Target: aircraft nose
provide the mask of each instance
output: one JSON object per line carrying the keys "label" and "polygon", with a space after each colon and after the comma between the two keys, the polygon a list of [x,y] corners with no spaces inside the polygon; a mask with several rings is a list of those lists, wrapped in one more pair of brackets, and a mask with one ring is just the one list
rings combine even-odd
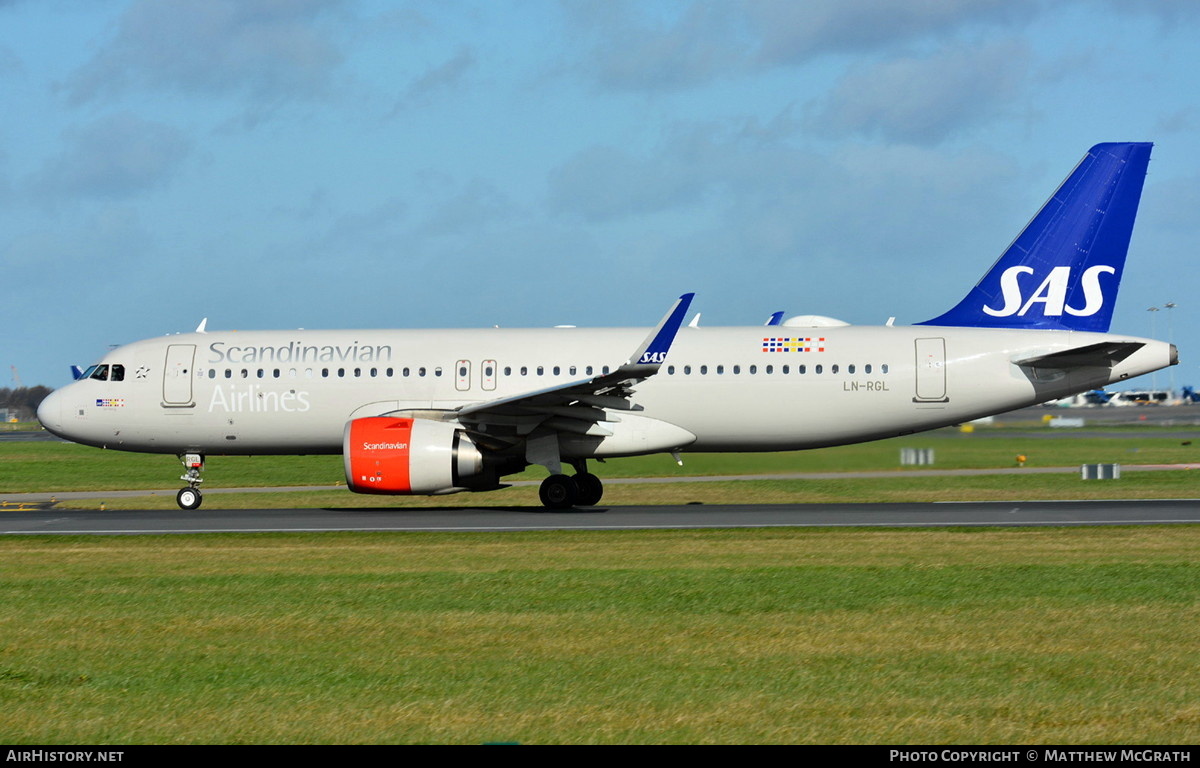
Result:
{"label": "aircraft nose", "polygon": [[49,431],[57,435],[61,433],[62,416],[61,418],[63,395],[58,391],[54,391],[44,398],[37,408],[37,417],[40,423]]}

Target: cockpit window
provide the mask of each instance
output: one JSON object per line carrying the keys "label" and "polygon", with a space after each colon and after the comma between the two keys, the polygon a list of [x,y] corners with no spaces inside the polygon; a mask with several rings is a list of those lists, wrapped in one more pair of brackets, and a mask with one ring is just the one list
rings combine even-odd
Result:
{"label": "cockpit window", "polygon": [[90,378],[92,374],[98,366],[96,365],[91,365],[80,374],[79,379],[85,379]]}
{"label": "cockpit window", "polygon": [[109,365],[99,365],[94,367],[96,369],[90,374],[89,378],[103,381],[107,381],[109,378]]}
{"label": "cockpit window", "polygon": [[124,366],[120,364],[112,364],[110,371],[110,381],[124,381],[125,371]]}

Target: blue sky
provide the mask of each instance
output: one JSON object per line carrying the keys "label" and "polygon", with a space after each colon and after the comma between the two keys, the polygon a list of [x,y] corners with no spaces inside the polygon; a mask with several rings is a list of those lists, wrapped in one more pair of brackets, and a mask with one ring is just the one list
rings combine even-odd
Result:
{"label": "blue sky", "polygon": [[[28,384],[65,384],[70,363],[87,364],[113,344],[192,329],[207,316],[210,329],[619,325],[651,325],[679,293],[695,290],[704,325],[760,324],[773,311],[830,315],[856,324],[913,323],[938,315],[961,299],[1092,143],[1131,140],[1157,143],[1112,330],[1175,339],[1183,354],[1176,382],[1200,385],[1200,303],[1196,248],[1200,240],[1200,4],[1184,0],[944,0],[673,1],[565,0],[390,2],[359,0],[0,0],[0,352]],[[1146,309],[1176,302],[1169,314]]]}

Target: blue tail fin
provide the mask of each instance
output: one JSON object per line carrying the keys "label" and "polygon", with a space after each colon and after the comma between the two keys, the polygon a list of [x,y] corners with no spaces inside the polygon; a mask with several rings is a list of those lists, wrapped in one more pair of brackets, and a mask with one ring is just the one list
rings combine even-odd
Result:
{"label": "blue tail fin", "polygon": [[1104,332],[1108,330],[1152,148],[1152,143],[1107,143],[1094,146],[977,285],[952,310],[919,325],[1065,329]]}

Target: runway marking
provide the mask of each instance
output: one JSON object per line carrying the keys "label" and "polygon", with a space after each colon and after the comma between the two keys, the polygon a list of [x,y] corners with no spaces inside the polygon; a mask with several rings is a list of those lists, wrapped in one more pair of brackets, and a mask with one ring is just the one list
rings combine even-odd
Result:
{"label": "runway marking", "polygon": [[[1122,498],[1106,499],[1033,499],[1020,502],[1024,504],[1091,504],[1120,503],[1196,502],[1200,500],[1196,498],[1142,498],[1138,499]],[[973,501],[938,500],[931,502],[921,502],[936,504],[958,504],[991,505],[1012,504],[1012,501],[991,501],[987,500]]]}
{"label": "runway marking", "polygon": [[[877,470],[853,472],[813,472],[730,475],[647,477],[617,477],[604,479],[606,485],[701,483],[775,480],[880,479],[923,477],[947,477],[1022,474],[1079,474],[1079,466],[1051,467],[1015,467],[960,469]],[[171,496],[176,493],[176,489],[135,489],[129,490],[40,492],[6,494],[0,498],[0,503],[24,503],[49,501],[53,498],[59,500],[75,500],[113,498],[131,498],[160,495]],[[206,494],[345,491],[345,485],[324,486],[293,486],[230,488],[204,488]],[[1122,472],[1158,471],[1180,471],[1200,468],[1200,464],[1122,464]],[[540,485],[541,480],[517,480],[506,484],[512,487],[531,487]]]}
{"label": "runway marking", "polygon": [[788,523],[692,524],[635,525],[509,526],[469,526],[465,527],[433,526],[397,528],[370,527],[360,528],[219,528],[197,529],[122,529],[100,530],[34,530],[0,531],[0,535],[141,535],[227,533],[290,533],[385,532],[394,533],[417,532],[530,532],[549,531],[670,530],[765,528],[823,528],[836,527],[859,528],[926,528],[949,527],[1062,527],[1167,524],[1199,524],[1200,519],[1157,519],[1147,520],[1033,521],[1016,523],[996,521],[979,522],[968,521],[914,522]]}

